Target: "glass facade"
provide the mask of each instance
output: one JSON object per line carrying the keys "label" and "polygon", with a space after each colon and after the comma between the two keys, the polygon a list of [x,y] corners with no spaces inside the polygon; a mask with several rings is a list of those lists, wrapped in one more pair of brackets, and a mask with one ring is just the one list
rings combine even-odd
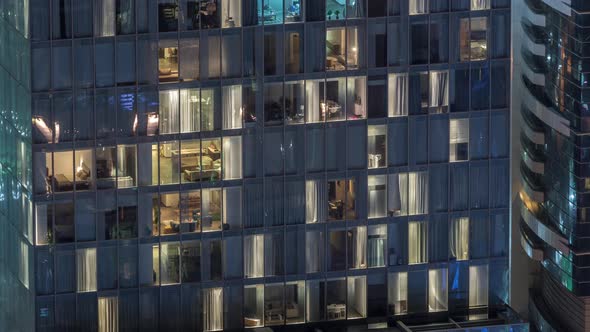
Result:
{"label": "glass facade", "polygon": [[[587,85],[586,72],[589,64],[586,47],[589,3],[585,1],[570,1],[562,3],[548,1],[526,0],[517,8],[520,16],[514,38],[523,41],[519,48],[514,48],[515,62],[520,63],[514,77],[515,84],[514,105],[520,109],[520,135],[516,141],[520,146],[519,156],[520,190],[519,214],[520,220],[520,242],[525,251],[537,264],[539,270],[529,297],[532,322],[539,331],[565,330],[570,331],[582,331],[590,329],[590,325],[585,321],[589,304],[581,300],[590,294],[587,254],[590,250],[588,239],[590,234],[587,228],[587,197],[590,186],[587,154],[588,138]],[[580,306],[571,306],[572,301],[580,301]]]}
{"label": "glass facade", "polygon": [[[505,0],[75,0],[27,0],[26,17],[23,59],[28,66],[4,62],[2,84],[23,85],[22,99],[13,93],[7,109],[22,109],[22,128],[13,115],[4,117],[24,138],[7,131],[6,158],[2,160],[4,197],[15,198],[15,185],[20,184],[18,208],[0,209],[6,227],[16,211],[28,214],[11,239],[22,238],[19,251],[34,281],[22,283],[35,309],[32,331],[83,329],[111,332],[124,330],[209,331],[380,318],[392,321],[423,317],[430,319],[458,315],[491,318],[508,303],[510,171],[509,141],[510,113],[510,2]],[[23,160],[24,180],[10,162]],[[22,74],[11,73],[24,66]]]}
{"label": "glass facade", "polygon": [[32,211],[33,201],[31,157],[31,129],[30,125],[31,109],[29,20],[29,1],[8,0],[0,2],[0,103],[0,331],[26,331],[35,329],[33,319],[24,320],[19,317],[33,317],[35,310],[35,286],[33,260],[34,254],[34,231]]}

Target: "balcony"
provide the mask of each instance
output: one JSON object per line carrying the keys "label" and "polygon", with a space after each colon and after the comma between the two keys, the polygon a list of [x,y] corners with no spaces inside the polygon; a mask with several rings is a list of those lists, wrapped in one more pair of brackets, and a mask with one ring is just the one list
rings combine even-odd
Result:
{"label": "balcony", "polygon": [[[541,120],[537,118],[531,110],[525,104],[521,104],[521,116],[524,124],[520,127],[523,133],[531,143],[541,146],[545,144],[545,124]],[[542,150],[540,152],[544,153]]]}
{"label": "balcony", "polygon": [[522,159],[525,165],[533,172],[539,174],[544,174],[544,168],[545,156],[543,150],[531,142],[525,134],[521,132],[521,145],[523,149],[522,154]]}
{"label": "balcony", "polygon": [[534,84],[540,86],[545,86],[545,77],[546,65],[544,59],[542,55],[537,55],[533,53],[524,46],[521,50],[521,54],[523,61],[525,65],[522,66],[523,74]]}
{"label": "balcony", "polygon": [[526,76],[522,76],[523,82],[525,86],[523,93],[523,103],[529,106],[530,111],[539,119],[543,121],[544,123],[567,137],[570,137],[570,122],[562,116],[555,112],[552,108],[552,103],[548,96],[545,93],[543,87],[533,84]]}
{"label": "balcony", "polygon": [[541,175],[533,173],[522,160],[520,170],[521,168],[521,180],[523,189],[530,198],[535,201],[539,203],[544,203],[544,188],[543,181]]}
{"label": "balcony", "polygon": [[543,222],[547,217],[545,213],[541,210],[538,214],[534,214],[523,204],[521,207],[521,217],[524,222],[536,236],[552,247],[561,252],[565,255],[569,255],[570,251],[569,245],[567,239],[557,231]]}
{"label": "balcony", "polygon": [[540,26],[546,26],[546,20],[545,15],[544,6],[540,0],[525,0],[526,8],[522,16],[527,18],[534,24]]}
{"label": "balcony", "polygon": [[542,240],[532,233],[526,224],[522,223],[520,225],[520,240],[521,246],[527,255],[533,260],[541,262],[544,258],[543,251],[543,245]]}

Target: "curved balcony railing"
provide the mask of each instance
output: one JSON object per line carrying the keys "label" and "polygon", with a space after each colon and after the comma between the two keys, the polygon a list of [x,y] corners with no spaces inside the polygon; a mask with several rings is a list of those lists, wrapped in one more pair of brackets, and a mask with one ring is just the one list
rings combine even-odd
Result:
{"label": "curved balcony railing", "polygon": [[547,40],[547,35],[543,27],[534,24],[526,17],[521,18],[521,26],[523,30],[530,40],[537,44],[545,44]]}
{"label": "curved balcony railing", "polygon": [[532,259],[536,261],[543,261],[543,241],[534,234],[523,221],[520,224],[520,238],[521,246],[527,255]]}
{"label": "curved balcony railing", "polygon": [[547,216],[543,209],[536,214],[533,214],[524,203],[521,206],[521,218],[535,235],[547,244],[566,255],[570,255],[570,248],[567,239],[560,233],[544,222],[546,220]]}

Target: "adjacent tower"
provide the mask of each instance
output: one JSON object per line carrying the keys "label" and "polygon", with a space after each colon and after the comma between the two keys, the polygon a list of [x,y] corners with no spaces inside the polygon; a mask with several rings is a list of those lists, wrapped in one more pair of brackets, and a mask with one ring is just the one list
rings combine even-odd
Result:
{"label": "adjacent tower", "polygon": [[520,205],[514,210],[521,212],[514,217],[520,219],[521,246],[535,263],[529,302],[529,317],[533,326],[540,331],[587,331],[590,327],[589,307],[590,281],[588,254],[590,249],[587,209],[590,184],[588,162],[588,109],[587,100],[588,42],[590,35],[588,24],[590,3],[586,1],[573,1],[526,0],[516,6],[515,13],[519,18],[513,29],[520,45],[514,49],[515,64],[514,79],[514,107],[519,109],[520,134],[514,138],[515,144],[520,144]]}

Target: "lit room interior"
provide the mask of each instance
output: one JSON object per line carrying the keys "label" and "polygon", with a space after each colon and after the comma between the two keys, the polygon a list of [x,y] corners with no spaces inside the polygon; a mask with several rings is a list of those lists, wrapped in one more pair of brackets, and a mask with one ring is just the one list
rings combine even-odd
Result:
{"label": "lit room interior", "polygon": [[342,220],[346,219],[350,220],[356,218],[356,208],[355,206],[356,188],[354,179],[341,180],[329,180],[327,189],[328,197],[328,220]]}

